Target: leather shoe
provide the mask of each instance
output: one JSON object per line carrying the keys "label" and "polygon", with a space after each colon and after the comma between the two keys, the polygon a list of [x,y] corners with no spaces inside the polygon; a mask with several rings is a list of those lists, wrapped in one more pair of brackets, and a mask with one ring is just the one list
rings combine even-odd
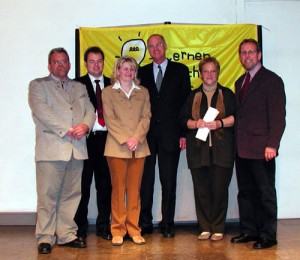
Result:
{"label": "leather shoe", "polygon": [[260,238],[254,236],[250,236],[246,234],[242,234],[236,237],[234,237],[231,239],[231,243],[247,243],[252,241],[256,241]]}
{"label": "leather shoe", "polygon": [[38,250],[39,254],[50,254],[51,252],[51,245],[48,243],[42,243],[38,245]]}
{"label": "leather shoe", "polygon": [[143,235],[148,234],[152,234],[153,232],[153,226],[151,225],[147,226],[142,226],[141,229],[141,234]]}
{"label": "leather shoe", "polygon": [[254,242],[253,249],[264,249],[269,248],[275,245],[277,245],[277,240],[271,240],[263,238],[260,238],[255,244]]}
{"label": "leather shoe", "polygon": [[112,244],[115,246],[121,246],[123,243],[123,237],[121,236],[114,236],[112,239]]}
{"label": "leather shoe", "polygon": [[145,244],[145,239],[141,236],[133,236],[132,239],[133,242],[138,245],[141,245]]}
{"label": "leather shoe", "polygon": [[101,236],[103,239],[108,240],[112,240],[112,235],[109,227],[107,227],[102,230],[98,230],[96,233],[97,236]]}
{"label": "leather shoe", "polygon": [[86,243],[85,239],[83,239],[80,237],[79,237],[75,239],[74,240],[64,244],[59,244],[59,246],[66,246],[74,248],[85,248],[87,247],[87,243]]}
{"label": "leather shoe", "polygon": [[174,226],[169,224],[166,224],[162,229],[162,231],[163,237],[168,238],[174,238],[175,234],[174,230]]}

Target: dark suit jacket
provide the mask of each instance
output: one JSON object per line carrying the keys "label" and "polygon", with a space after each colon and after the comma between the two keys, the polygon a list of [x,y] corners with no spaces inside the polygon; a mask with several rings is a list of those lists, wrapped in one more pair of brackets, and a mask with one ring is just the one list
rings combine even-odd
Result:
{"label": "dark suit jacket", "polygon": [[151,150],[154,127],[159,132],[161,138],[162,144],[167,151],[174,151],[179,149],[179,137],[185,137],[185,134],[179,122],[179,114],[187,96],[191,90],[189,71],[187,67],[183,64],[170,61],[168,62],[159,93],[156,87],[153,71],[153,62],[139,69],[139,77],[141,80],[140,84],[148,89],[150,97],[151,109],[152,116],[151,118],[150,127],[147,138]]}
{"label": "dark suit jacket", "polygon": [[240,102],[239,97],[241,88],[245,75],[243,75],[237,80],[235,84],[237,108],[237,112],[235,124],[236,128],[237,150],[238,154],[241,158],[256,159],[263,159],[264,155],[265,147],[279,148],[281,138],[285,128],[285,121],[286,109],[285,111],[286,99],[283,80],[278,75],[262,66],[251,81],[249,88],[245,94],[242,102]]}
{"label": "dark suit jacket", "polygon": [[[87,74],[83,76],[75,79],[75,80],[80,82],[84,84],[85,85],[89,95],[91,103],[92,103],[96,111],[97,105],[96,95],[92,84],[92,83],[88,74]],[[110,85],[110,79],[104,76],[104,86],[106,87]]]}

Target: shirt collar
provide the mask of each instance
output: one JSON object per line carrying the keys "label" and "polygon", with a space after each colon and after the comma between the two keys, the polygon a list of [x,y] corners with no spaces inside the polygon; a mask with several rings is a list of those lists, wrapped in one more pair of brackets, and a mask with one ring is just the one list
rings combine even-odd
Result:
{"label": "shirt collar", "polygon": [[[61,79],[60,79],[52,74],[50,72],[50,77],[56,82],[62,82]],[[65,82],[70,80],[70,78],[68,77],[67,76],[66,80],[62,81]]]}
{"label": "shirt collar", "polygon": [[165,71],[168,63],[168,59],[164,59],[166,60],[160,64],[158,64],[154,62],[153,62],[155,69],[158,69],[158,66],[160,65],[163,72]]}
{"label": "shirt collar", "polygon": [[[122,91],[122,88],[119,82],[115,82],[112,88],[113,89],[121,89]],[[131,89],[135,89],[140,90],[141,88],[134,84],[136,83],[132,82],[132,86]]]}
{"label": "shirt collar", "polygon": [[89,77],[92,83],[93,81],[93,84],[95,80],[100,80],[100,82],[104,83],[104,78],[103,74],[98,78],[96,78],[90,74],[88,72]]}
{"label": "shirt collar", "polygon": [[252,79],[260,69],[262,66],[262,65],[260,62],[251,70],[247,72],[250,74],[250,78]]}

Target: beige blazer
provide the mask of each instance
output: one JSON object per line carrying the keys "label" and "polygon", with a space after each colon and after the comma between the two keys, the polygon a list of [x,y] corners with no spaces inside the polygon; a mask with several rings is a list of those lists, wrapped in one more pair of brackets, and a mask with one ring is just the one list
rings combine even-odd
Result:
{"label": "beige blazer", "polygon": [[102,92],[102,94],[104,117],[108,130],[108,134],[105,149],[105,156],[121,158],[132,158],[132,152],[126,147],[125,143],[129,138],[134,137],[139,140],[139,145],[135,152],[135,158],[141,158],[151,154],[147,143],[146,136],[149,129],[150,120],[151,116],[150,105],[148,90],[140,85],[138,89],[134,88],[129,99],[121,89],[113,89],[112,85],[105,88]]}
{"label": "beige blazer", "polygon": [[32,115],[36,128],[35,161],[68,161],[73,153],[74,158],[80,160],[88,158],[86,146],[86,137],[81,138],[81,140],[73,140],[65,134],[73,126],[82,123],[88,125],[89,129],[92,129],[95,119],[94,107],[91,103],[85,87],[82,83],[71,80],[68,82],[69,90],[69,95],[62,89],[61,85],[49,76],[48,77],[36,79],[30,82],[29,89],[29,104],[32,111]]}

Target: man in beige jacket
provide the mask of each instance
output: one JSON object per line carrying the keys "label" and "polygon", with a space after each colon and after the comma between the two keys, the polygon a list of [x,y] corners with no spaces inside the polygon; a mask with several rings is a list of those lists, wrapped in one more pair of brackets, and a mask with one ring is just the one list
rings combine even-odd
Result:
{"label": "man in beige jacket", "polygon": [[48,68],[50,75],[46,77],[36,79],[30,82],[29,89],[29,104],[32,111],[32,115],[36,128],[36,143],[35,150],[37,195],[38,199],[37,204],[37,213],[36,236],[39,245],[38,250],[40,254],[49,254],[57,238],[57,244],[72,247],[81,248],[86,247],[86,243],[76,237],[76,233],[77,227],[73,219],[79,203],[81,194],[81,176],[83,165],[83,160],[87,158],[86,140],[85,136],[93,126],[95,119],[95,114],[84,84],[68,79],[68,73],[70,69],[70,65],[68,53],[62,48],[57,48],[50,51],[48,59]]}

